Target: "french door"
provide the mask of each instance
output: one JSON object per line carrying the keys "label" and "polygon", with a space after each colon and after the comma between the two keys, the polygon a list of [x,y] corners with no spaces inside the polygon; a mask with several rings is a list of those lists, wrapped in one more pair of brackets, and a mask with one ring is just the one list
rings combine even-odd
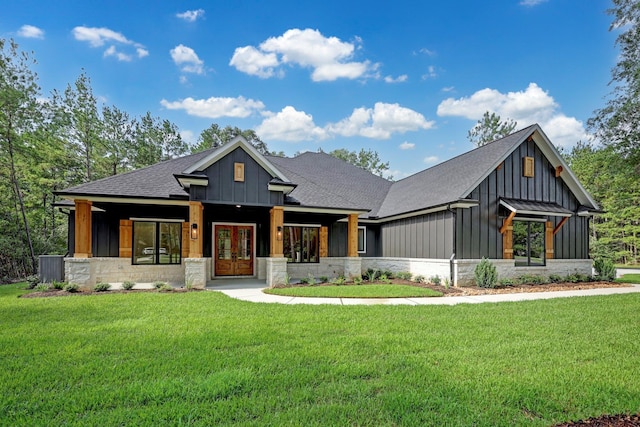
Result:
{"label": "french door", "polygon": [[252,225],[238,225],[216,224],[214,227],[214,242],[215,246],[214,263],[214,272],[215,276],[234,276],[253,275],[253,270],[254,258],[253,260],[254,228]]}

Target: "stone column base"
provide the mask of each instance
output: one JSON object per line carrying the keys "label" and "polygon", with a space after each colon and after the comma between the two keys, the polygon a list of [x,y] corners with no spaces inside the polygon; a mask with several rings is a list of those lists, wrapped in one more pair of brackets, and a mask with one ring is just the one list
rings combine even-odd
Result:
{"label": "stone column base", "polygon": [[185,287],[192,287],[198,289],[204,289],[206,285],[208,268],[207,269],[208,258],[184,258],[185,270]]}
{"label": "stone column base", "polygon": [[355,277],[360,277],[362,274],[362,259],[359,257],[346,257],[344,263],[344,277],[348,279],[352,279]]}
{"label": "stone column base", "polygon": [[95,275],[92,267],[92,258],[65,258],[65,282],[77,284],[81,288],[92,288],[95,284]]}
{"label": "stone column base", "polygon": [[287,267],[287,258],[276,258],[270,257],[266,259],[266,281],[268,286],[271,287],[278,285],[282,285],[286,283]]}

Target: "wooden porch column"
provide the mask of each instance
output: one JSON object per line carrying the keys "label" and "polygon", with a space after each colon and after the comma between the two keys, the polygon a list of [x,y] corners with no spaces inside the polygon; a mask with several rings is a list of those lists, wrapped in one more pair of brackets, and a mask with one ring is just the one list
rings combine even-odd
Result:
{"label": "wooden porch column", "polygon": [[513,219],[517,213],[514,210],[504,221],[499,231],[503,236],[503,259],[513,259]]}
{"label": "wooden porch column", "polygon": [[347,257],[358,257],[358,214],[349,214],[348,221],[348,240]]}
{"label": "wooden porch column", "polygon": [[75,247],[74,258],[90,258],[92,255],[91,245],[92,247],[92,231],[91,210],[92,202],[87,200],[75,200]]}
{"label": "wooden porch column", "polygon": [[[195,201],[190,201],[189,205],[190,231],[189,258],[203,258],[203,233],[205,232],[204,228],[203,213],[203,206],[201,202]],[[197,231],[193,230],[194,223],[197,227]]]}
{"label": "wooden porch column", "polygon": [[547,221],[545,225],[545,249],[546,259],[554,259],[554,227],[552,222]]}
{"label": "wooden porch column", "polygon": [[283,245],[284,223],[284,211],[282,206],[274,206],[270,211],[270,257],[280,258],[284,257]]}
{"label": "wooden porch column", "polygon": [[132,225],[133,221],[121,219],[119,229],[119,257],[124,258],[132,258]]}

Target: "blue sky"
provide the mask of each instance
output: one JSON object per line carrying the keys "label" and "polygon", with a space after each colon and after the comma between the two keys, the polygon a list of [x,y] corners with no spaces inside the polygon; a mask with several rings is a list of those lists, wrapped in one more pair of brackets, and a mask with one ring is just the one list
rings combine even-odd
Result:
{"label": "blue sky", "polygon": [[288,1],[111,1],[107,2],[6,0],[0,18],[0,38],[15,38],[22,50],[33,51],[44,96],[54,89],[63,90],[85,69],[100,104],[114,105],[132,115],[151,114],[174,121],[187,141],[194,143],[200,132],[212,123],[255,129],[271,149],[291,155],[298,151],[369,148],[378,151],[382,159],[390,162],[391,175],[398,179],[471,149],[466,134],[487,109],[517,121],[519,128],[538,122],[556,145],[568,148],[588,136],[584,125],[595,109],[602,107],[609,90],[610,72],[616,61],[615,34],[609,32],[608,0],[403,1],[333,1],[312,2]]}

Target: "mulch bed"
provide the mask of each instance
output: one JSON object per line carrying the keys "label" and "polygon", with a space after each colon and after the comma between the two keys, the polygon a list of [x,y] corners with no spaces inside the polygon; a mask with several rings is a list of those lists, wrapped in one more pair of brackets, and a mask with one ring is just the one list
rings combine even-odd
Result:
{"label": "mulch bed", "polygon": [[628,415],[630,414],[621,414],[619,415],[603,415],[599,417],[589,418],[589,419],[572,422],[563,423],[552,426],[555,427],[640,427],[640,414]]}
{"label": "mulch bed", "polygon": [[151,292],[158,293],[179,293],[201,291],[204,289],[193,289],[189,290],[185,288],[175,288],[170,291],[159,291],[156,289],[143,289],[121,290],[122,289],[99,292],[88,290],[80,290],[77,292],[69,292],[62,290],[52,290],[41,292],[36,291],[21,295],[20,298],[32,298],[55,297],[75,296],[98,295],[126,294],[133,293],[147,293]]}

